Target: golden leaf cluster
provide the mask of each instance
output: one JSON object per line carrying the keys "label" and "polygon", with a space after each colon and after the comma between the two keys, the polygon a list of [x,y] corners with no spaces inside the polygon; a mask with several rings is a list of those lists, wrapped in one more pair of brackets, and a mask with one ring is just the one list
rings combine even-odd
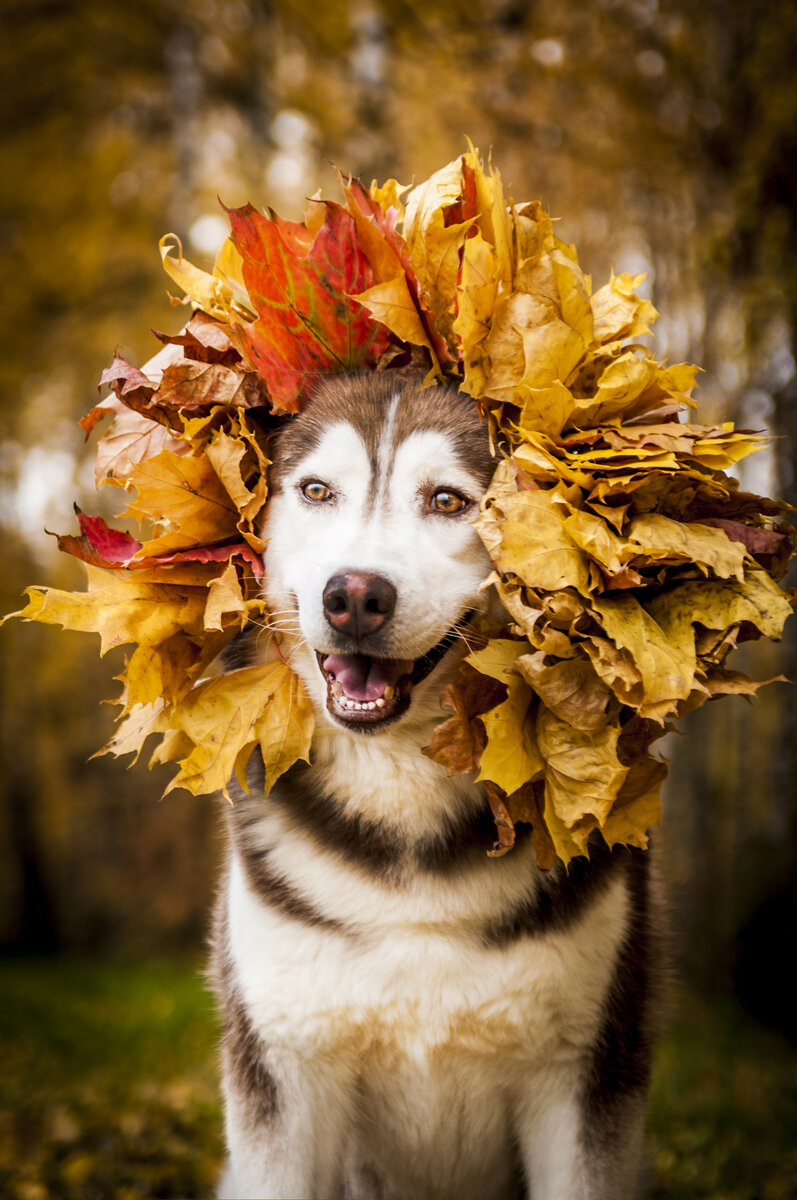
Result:
{"label": "golden leaf cluster", "polygon": [[[61,548],[86,560],[90,586],[84,595],[34,587],[20,616],[101,634],[101,649],[132,644],[124,673],[120,729],[106,750],[137,755],[150,733],[161,738],[150,761],[179,761],[175,785],[200,793],[225,789],[258,746],[266,767],[266,792],[282,772],[311,752],[314,716],[299,682],[282,659],[260,593],[259,523],[266,497],[269,434],[310,398],[319,379],[327,373],[425,363],[429,381],[444,375],[458,381],[488,421],[498,464],[476,525],[494,567],[484,586],[496,589],[508,620],[467,657],[441,701],[448,711],[425,752],[453,773],[474,773],[485,785],[498,828],[495,855],[513,846],[515,822],[528,822],[541,866],[589,852],[590,837],[643,847],[660,814],[660,789],[667,767],[650,749],[675,718],[717,695],[752,693],[758,685],[724,666],[730,649],[751,637],[779,638],[792,601],[778,586],[795,545],[783,504],[741,492],[728,470],[764,443],[758,434],[686,420],[697,368],[658,362],[646,341],[657,311],[636,293],[643,278],[617,274],[597,292],[539,203],[512,204],[498,172],[470,147],[467,153],[414,187],[341,180],[344,202],[313,201],[303,224],[245,208],[229,211],[232,231],[210,273],[189,264],[172,234],[161,240],[163,266],[193,311],[189,321],[141,371],[118,357],[102,378],[111,391],[82,421],[88,435],[106,415],[113,417],[97,448],[97,484],[123,489],[139,538],[78,512],[81,533],[58,538]],[[252,621],[262,626],[263,665],[207,676],[225,643]]]}
{"label": "golden leaf cluster", "polygon": [[[77,511],[81,534],[58,537],[60,547],[85,561],[89,588],[81,594],[40,587],[28,589],[29,603],[19,616],[100,635],[102,654],[116,646],[134,646],[124,665],[119,728],[104,752],[138,755],[150,734],[160,736],[149,763],[179,760],[179,771],[166,791],[179,786],[197,794],[226,791],[233,774],[246,786],[245,765],[256,746],[263,752],[268,786],[299,758],[308,756],[314,725],[313,712],[298,680],[270,645],[265,606],[260,594],[263,542],[256,531],[267,493],[267,431],[263,428],[264,396],[255,376],[245,368],[224,326],[198,309],[177,337],[160,336],[166,348],[140,371],[118,357],[103,376],[112,392],[82,420],[88,434],[108,414],[114,418],[96,447],[96,483],[122,489],[128,500],[121,517],[136,522],[141,540]],[[263,626],[265,663],[215,675],[212,667],[226,644],[248,624]],[[169,264],[173,274],[187,269]]]}
{"label": "golden leaf cluster", "polygon": [[[500,460],[476,525],[496,569],[490,577],[511,620],[508,633],[467,658],[466,675],[444,696],[455,715],[438,728],[428,752],[453,771],[477,769],[488,790],[499,829],[498,854],[512,846],[514,821],[531,821],[539,860],[545,865],[588,852],[589,837],[599,830],[605,842],[647,846],[647,830],[660,819],[660,790],[667,768],[649,749],[673,719],[717,695],[753,692],[758,685],[725,668],[726,655],[740,640],[780,635],[792,601],[777,585],[795,545],[791,528],[777,519],[787,506],[741,492],[726,471],[766,440],[753,433],[681,420],[695,385],[696,367],[660,364],[643,341],[658,313],[636,294],[643,277],[619,274],[594,293],[572,247],[556,237],[551,220],[538,204],[507,204],[499,175],[472,151],[416,189],[405,211],[404,235],[413,247],[457,229],[459,269],[447,274],[420,253],[415,261],[423,286],[445,313],[438,324],[454,336],[465,389],[487,415]],[[506,684],[506,697],[485,711],[472,705],[479,688],[469,670]],[[480,721],[485,737],[473,739],[462,727]]]}

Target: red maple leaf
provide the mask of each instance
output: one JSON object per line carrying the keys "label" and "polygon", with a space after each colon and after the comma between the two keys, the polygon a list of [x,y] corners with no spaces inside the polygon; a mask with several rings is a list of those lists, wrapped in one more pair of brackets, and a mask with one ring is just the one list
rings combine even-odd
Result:
{"label": "red maple leaf", "polygon": [[265,380],[272,403],[281,411],[297,411],[314,390],[320,379],[328,374],[373,367],[390,343],[390,333],[350,296],[368,289],[373,283],[373,270],[358,243],[355,223],[350,214],[337,204],[325,202],[324,222],[314,237],[305,226],[265,216],[249,205],[229,211],[233,241],[243,260],[243,277],[258,319],[242,330],[242,342],[253,369]]}
{"label": "red maple leaf", "polygon": [[258,579],[263,573],[262,560],[245,541],[241,541],[217,545],[193,547],[166,555],[142,557],[135,557],[143,544],[131,534],[111,528],[101,517],[87,515],[75,504],[81,535],[56,535],[59,549],[89,564],[107,569],[137,570],[168,566],[186,562],[224,562],[237,556],[249,563]]}

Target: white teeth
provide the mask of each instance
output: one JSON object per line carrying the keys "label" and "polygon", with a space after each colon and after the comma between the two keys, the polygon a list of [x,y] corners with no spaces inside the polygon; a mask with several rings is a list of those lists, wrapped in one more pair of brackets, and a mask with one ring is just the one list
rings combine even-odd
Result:
{"label": "white teeth", "polygon": [[365,702],[356,701],[348,697],[343,693],[341,689],[335,692],[336,698],[340,706],[349,711],[373,711],[385,707],[385,700],[381,697],[375,701]]}
{"label": "white teeth", "polygon": [[334,695],[339,696],[343,693],[343,689],[341,684],[335,680],[332,685],[332,691]]}
{"label": "white teeth", "polygon": [[386,702],[384,697],[380,697],[374,701],[368,701],[360,702],[352,699],[344,694],[341,687],[339,690],[333,689],[338,705],[348,711],[373,711],[384,708]]}

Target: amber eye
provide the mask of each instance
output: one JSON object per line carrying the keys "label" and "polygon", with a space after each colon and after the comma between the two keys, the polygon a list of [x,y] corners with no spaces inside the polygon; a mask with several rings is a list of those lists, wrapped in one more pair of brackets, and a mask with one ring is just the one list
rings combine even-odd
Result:
{"label": "amber eye", "polygon": [[303,496],[309,501],[313,503],[321,503],[326,502],[334,498],[333,492],[327,485],[320,481],[316,480],[309,480],[304,482],[300,486],[300,490]]}
{"label": "amber eye", "polygon": [[447,515],[452,515],[460,512],[468,506],[469,501],[459,493],[449,489],[441,488],[434,492],[430,500],[430,506],[433,511]]}

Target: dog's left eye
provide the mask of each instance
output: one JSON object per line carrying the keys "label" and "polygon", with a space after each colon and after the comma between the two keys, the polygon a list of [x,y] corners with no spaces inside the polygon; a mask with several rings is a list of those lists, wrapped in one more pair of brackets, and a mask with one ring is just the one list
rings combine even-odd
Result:
{"label": "dog's left eye", "polygon": [[460,512],[468,506],[469,500],[457,492],[450,489],[442,488],[434,492],[430,498],[429,505],[432,511],[447,515],[452,515]]}
{"label": "dog's left eye", "polygon": [[331,500],[334,494],[330,488],[322,482],[317,480],[309,480],[304,482],[300,486],[300,490],[303,496],[312,503],[322,503]]}

